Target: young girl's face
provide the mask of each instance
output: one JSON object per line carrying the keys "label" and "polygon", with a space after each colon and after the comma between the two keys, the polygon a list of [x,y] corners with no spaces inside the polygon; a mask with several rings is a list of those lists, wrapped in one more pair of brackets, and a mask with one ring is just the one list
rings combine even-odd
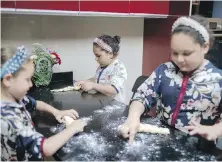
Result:
{"label": "young girl's face", "polygon": [[9,93],[13,98],[17,100],[21,100],[27,93],[27,92],[32,86],[33,85],[31,79],[33,75],[34,71],[34,65],[32,61],[29,61],[29,62],[23,65],[21,70],[14,76],[11,76],[11,80],[10,78],[8,88]]}
{"label": "young girl's face", "polygon": [[99,63],[101,67],[103,67],[107,66],[112,62],[113,58],[113,54],[111,53],[106,52],[106,51],[99,47],[93,46],[93,52],[95,56],[95,60]]}
{"label": "young girl's face", "polygon": [[174,63],[179,67],[181,71],[188,72],[195,70],[197,68],[202,65],[204,61],[204,57],[206,53],[207,53],[209,48],[208,44],[207,44],[203,47],[199,45],[201,44],[196,43],[192,37],[183,33],[175,33],[177,34],[173,34],[171,40],[171,58]]}

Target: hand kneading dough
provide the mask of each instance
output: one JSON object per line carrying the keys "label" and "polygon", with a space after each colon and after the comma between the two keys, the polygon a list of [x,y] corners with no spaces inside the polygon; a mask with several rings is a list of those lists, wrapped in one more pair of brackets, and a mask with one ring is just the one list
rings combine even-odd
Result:
{"label": "hand kneading dough", "polygon": [[138,132],[156,133],[159,134],[170,134],[170,132],[168,128],[163,128],[148,124],[141,124],[141,122],[138,130]]}
{"label": "hand kneading dough", "polygon": [[[138,132],[153,133],[162,134],[170,134],[170,132],[168,128],[163,128],[148,124],[142,124],[140,123],[139,127]],[[120,125],[118,128],[118,132],[120,132],[122,126]]]}
{"label": "hand kneading dough", "polygon": [[74,120],[74,119],[68,116],[64,116],[63,119],[64,117],[64,122],[66,126],[66,127],[71,124]]}

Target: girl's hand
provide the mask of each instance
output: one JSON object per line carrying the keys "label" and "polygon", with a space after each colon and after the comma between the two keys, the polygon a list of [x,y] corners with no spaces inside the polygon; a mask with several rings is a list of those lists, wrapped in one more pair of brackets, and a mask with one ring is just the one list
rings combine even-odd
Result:
{"label": "girl's hand", "polygon": [[189,134],[192,135],[198,134],[204,138],[210,141],[213,141],[217,139],[220,135],[221,130],[217,128],[217,125],[209,126],[205,126],[198,123],[194,121],[191,121],[191,125],[190,126],[186,126],[184,127],[190,131]]}
{"label": "girl's hand", "polygon": [[78,112],[73,109],[69,109],[71,110],[58,110],[54,115],[57,121],[60,123],[64,122],[63,119],[64,116],[69,116],[75,120],[78,118],[79,118],[79,116]]}

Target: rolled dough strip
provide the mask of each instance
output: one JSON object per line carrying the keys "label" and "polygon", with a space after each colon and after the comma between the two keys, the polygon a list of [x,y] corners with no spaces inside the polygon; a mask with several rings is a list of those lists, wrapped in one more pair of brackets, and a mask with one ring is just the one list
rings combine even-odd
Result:
{"label": "rolled dough strip", "polygon": [[74,86],[70,86],[60,89],[56,89],[50,91],[52,92],[64,92],[69,91],[78,90],[82,87],[80,86],[75,85]]}
{"label": "rolled dough strip", "polygon": [[140,125],[138,131],[139,132],[153,133],[162,134],[170,134],[170,132],[168,128],[157,127],[157,126],[152,125],[148,124],[144,124],[140,123]]}
{"label": "rolled dough strip", "polygon": [[[138,132],[153,133],[162,134],[170,134],[170,132],[168,128],[163,128],[148,124],[144,124],[140,123],[139,127]],[[118,128],[118,132],[120,133],[121,132],[121,128],[122,126],[121,124]]]}
{"label": "rolled dough strip", "polygon": [[64,117],[64,122],[66,126],[66,127],[71,124],[74,120],[74,119],[68,116],[64,116],[63,119]]}

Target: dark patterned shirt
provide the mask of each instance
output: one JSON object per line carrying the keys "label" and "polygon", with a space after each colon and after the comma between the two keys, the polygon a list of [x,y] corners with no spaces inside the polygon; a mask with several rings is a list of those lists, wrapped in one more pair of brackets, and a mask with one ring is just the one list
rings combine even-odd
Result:
{"label": "dark patterned shirt", "polygon": [[29,112],[35,111],[36,107],[36,102],[33,98],[26,96],[23,100],[18,103],[1,101],[1,161],[32,161],[43,160],[43,156],[42,147],[44,140],[43,135],[37,132],[34,127]]}

